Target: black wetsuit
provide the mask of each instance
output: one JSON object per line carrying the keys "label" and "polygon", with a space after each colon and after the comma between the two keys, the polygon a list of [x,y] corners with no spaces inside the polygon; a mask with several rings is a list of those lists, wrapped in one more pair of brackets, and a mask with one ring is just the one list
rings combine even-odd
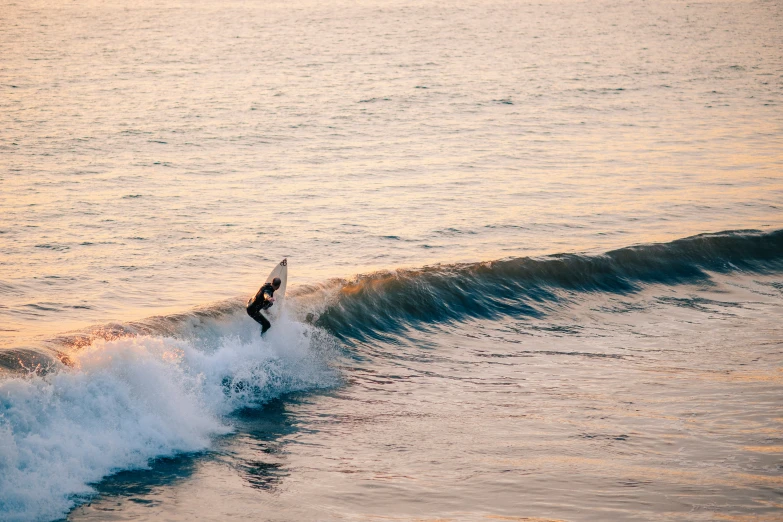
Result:
{"label": "black wetsuit", "polygon": [[275,290],[271,283],[265,283],[259,290],[255,296],[248,301],[247,310],[248,315],[256,321],[262,326],[262,334],[268,330],[271,326],[271,324],[267,318],[261,313],[261,310],[266,310],[274,304],[268,299],[272,298]]}

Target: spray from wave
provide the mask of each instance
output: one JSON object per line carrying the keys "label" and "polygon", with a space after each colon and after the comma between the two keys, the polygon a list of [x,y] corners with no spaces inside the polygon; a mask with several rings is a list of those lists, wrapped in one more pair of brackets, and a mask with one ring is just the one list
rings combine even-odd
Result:
{"label": "spray from wave", "polygon": [[[328,367],[328,338],[310,326],[284,318],[262,340],[247,322],[235,324],[234,333],[206,341],[206,337],[187,339],[145,335],[106,340],[99,338],[69,355],[69,366],[45,373],[0,380],[0,512],[2,520],[49,520],[59,518],[78,502],[94,493],[89,485],[118,470],[146,467],[151,458],[208,449],[214,437],[232,432],[228,415],[238,408],[255,406],[285,393],[336,385],[338,376]],[[230,321],[223,328],[230,329]]]}

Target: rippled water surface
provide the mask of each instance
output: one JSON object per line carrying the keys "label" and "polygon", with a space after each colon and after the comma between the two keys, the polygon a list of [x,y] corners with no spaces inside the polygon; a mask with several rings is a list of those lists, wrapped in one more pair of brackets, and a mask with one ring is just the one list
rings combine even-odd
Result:
{"label": "rippled water surface", "polygon": [[[779,1],[379,1],[250,1],[0,2],[0,520],[248,519],[279,520],[682,520],[773,520],[781,517],[783,331],[780,324],[783,284],[783,12]],[[291,267],[285,314],[262,340],[242,304],[284,256]]]}

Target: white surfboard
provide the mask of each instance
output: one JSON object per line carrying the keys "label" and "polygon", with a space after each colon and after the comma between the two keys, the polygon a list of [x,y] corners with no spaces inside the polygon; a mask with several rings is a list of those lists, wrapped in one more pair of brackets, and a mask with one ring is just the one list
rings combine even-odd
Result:
{"label": "white surfboard", "polygon": [[272,271],[264,283],[271,283],[275,277],[279,277],[281,280],[281,284],[279,289],[275,290],[274,295],[275,300],[273,306],[263,312],[268,316],[273,317],[277,317],[282,309],[284,302],[287,280],[287,259],[283,259]]}

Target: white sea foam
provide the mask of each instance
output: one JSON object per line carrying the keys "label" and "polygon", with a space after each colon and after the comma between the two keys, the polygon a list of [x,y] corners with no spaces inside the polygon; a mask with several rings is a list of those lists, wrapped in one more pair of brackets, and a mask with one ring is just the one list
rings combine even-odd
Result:
{"label": "white sea foam", "polygon": [[213,436],[231,432],[230,412],[239,407],[257,404],[286,392],[333,385],[336,377],[326,364],[323,352],[317,344],[323,340],[319,331],[283,318],[263,339],[247,334],[248,322],[240,323],[234,335],[224,336],[206,351],[197,338],[189,341],[158,337],[138,337],[96,342],[72,356],[73,366],[55,373],[0,381],[0,518],[4,520],[48,520],[61,517],[80,499],[93,493],[90,484],[113,472],[123,469],[146,467],[150,458],[207,449]]}

